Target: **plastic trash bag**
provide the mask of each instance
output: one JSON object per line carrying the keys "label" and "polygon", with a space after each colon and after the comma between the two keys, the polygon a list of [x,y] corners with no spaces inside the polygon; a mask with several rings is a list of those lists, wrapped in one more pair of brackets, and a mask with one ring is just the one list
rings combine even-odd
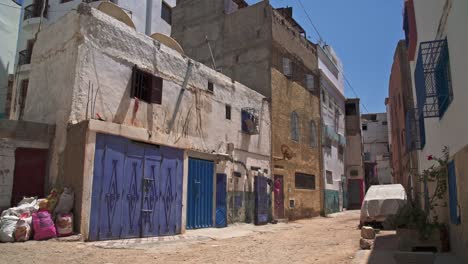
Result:
{"label": "plastic trash bag", "polygon": [[34,233],[34,240],[42,240],[49,239],[55,237],[56,237],[56,230],[53,221],[49,212],[44,210],[33,214],[32,217]]}
{"label": "plastic trash bag", "polygon": [[16,227],[16,225],[19,219],[17,216],[2,216],[0,220],[0,241],[3,242],[14,242],[14,234]]}
{"label": "plastic trash bag", "polygon": [[65,187],[63,192],[60,196],[56,207],[54,213],[57,214],[63,214],[70,213],[73,208],[74,198],[74,193],[72,189],[67,187]]}

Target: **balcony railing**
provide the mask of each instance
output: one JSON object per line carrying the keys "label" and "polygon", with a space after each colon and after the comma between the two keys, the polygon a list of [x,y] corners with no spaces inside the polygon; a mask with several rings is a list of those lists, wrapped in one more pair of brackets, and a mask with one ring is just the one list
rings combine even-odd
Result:
{"label": "balcony railing", "polygon": [[[27,6],[24,9],[24,14],[23,19],[26,20],[31,18],[40,17],[43,5],[42,1],[39,1],[35,3]],[[47,3],[48,5],[47,1],[46,4],[44,12],[44,17],[47,17]]]}
{"label": "balcony railing", "polygon": [[32,51],[28,49],[21,51],[19,53],[18,65],[21,65],[30,64],[31,60],[31,57]]}

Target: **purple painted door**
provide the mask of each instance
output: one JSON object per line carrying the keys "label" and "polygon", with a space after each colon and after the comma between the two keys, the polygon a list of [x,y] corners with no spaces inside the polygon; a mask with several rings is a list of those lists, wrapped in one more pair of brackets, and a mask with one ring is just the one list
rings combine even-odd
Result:
{"label": "purple painted door", "polygon": [[284,201],[283,180],[283,176],[279,175],[275,175],[274,178],[274,183],[273,188],[274,194],[274,203],[275,215],[276,219],[282,219],[285,217],[284,214]]}
{"label": "purple painted door", "polygon": [[90,226],[89,240],[100,240],[155,236],[162,235],[172,235],[180,233],[182,204],[181,200],[182,188],[182,166],[183,152],[174,148],[162,147],[139,143],[120,137],[98,134],[96,144]]}

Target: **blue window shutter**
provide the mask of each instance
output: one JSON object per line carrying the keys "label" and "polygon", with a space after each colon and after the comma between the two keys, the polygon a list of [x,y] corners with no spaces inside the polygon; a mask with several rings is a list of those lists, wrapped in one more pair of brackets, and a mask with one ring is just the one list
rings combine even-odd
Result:
{"label": "blue window shutter", "polygon": [[451,223],[456,225],[460,224],[460,216],[458,210],[457,190],[455,165],[454,161],[451,161],[448,165],[448,179],[449,199],[450,215]]}

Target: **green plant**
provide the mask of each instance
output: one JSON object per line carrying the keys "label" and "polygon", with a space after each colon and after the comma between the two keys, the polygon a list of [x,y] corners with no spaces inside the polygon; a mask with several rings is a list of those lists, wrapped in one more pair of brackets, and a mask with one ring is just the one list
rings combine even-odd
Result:
{"label": "green plant", "polygon": [[437,207],[446,207],[447,205],[446,201],[447,187],[448,171],[449,155],[449,151],[447,147],[444,147],[442,157],[436,157],[432,155],[428,155],[427,159],[431,161],[435,161],[435,164],[431,165],[428,169],[424,170],[423,172],[419,177],[419,181],[424,182],[427,184],[431,183],[434,185],[434,189],[432,193],[428,193],[426,200],[429,212],[425,212],[429,215],[432,215],[432,223],[438,223],[438,217],[434,209]]}
{"label": "green plant", "polygon": [[[447,147],[444,147],[442,157],[435,157],[432,155],[428,156],[427,159],[435,162],[418,177],[419,181],[426,183],[433,183],[434,189],[432,193],[427,192],[426,204],[427,202],[428,211],[421,210],[421,207],[411,201],[404,206],[400,208],[396,215],[390,220],[396,228],[401,228],[418,229],[421,239],[429,239],[431,236],[433,231],[442,227],[444,225],[439,223],[437,214],[434,209],[437,207],[446,207],[447,182],[448,172],[449,152]],[[429,219],[431,215],[433,219]]]}

